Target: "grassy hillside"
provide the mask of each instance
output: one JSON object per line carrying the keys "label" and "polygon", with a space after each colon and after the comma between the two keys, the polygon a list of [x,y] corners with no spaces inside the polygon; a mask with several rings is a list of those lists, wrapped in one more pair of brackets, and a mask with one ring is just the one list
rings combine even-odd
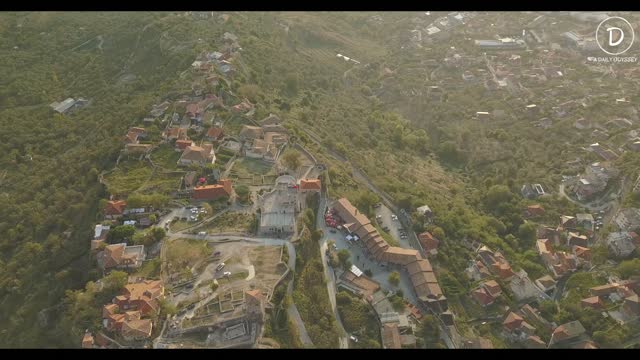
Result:
{"label": "grassy hillside", "polygon": [[[142,116],[176,80],[176,74],[188,67],[195,56],[196,47],[174,49],[189,29],[163,14],[125,13],[2,13],[0,17],[0,51],[4,65],[0,71],[0,151],[0,197],[4,200],[0,212],[0,322],[0,347],[46,347],[77,346],[77,338],[68,334],[69,329],[59,326],[62,300],[66,290],[83,288],[86,281],[96,279],[97,273],[92,271],[88,252],[93,223],[96,219],[98,199],[105,197],[105,189],[97,182],[99,172],[112,167],[121,145],[121,137],[132,122]],[[47,104],[68,97],[85,97],[93,103],[69,116],[54,114]],[[135,75],[127,84],[117,80],[125,73]],[[177,40],[160,40],[165,33]]]}

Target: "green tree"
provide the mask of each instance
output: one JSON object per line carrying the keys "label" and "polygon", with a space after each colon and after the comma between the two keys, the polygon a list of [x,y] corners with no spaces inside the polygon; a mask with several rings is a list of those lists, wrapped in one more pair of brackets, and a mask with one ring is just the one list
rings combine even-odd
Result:
{"label": "green tree", "polygon": [[513,194],[506,185],[494,185],[489,188],[485,197],[485,203],[489,209],[493,209],[502,204],[508,202],[513,198]]}
{"label": "green tree", "polygon": [[399,285],[400,281],[400,274],[396,271],[394,271],[389,274],[388,279],[389,283],[393,286],[396,287]]}
{"label": "green tree", "polygon": [[155,227],[151,229],[151,236],[155,242],[162,240],[166,235],[166,231],[161,227]]}
{"label": "green tree", "polygon": [[256,103],[258,99],[258,95],[260,91],[259,87],[257,85],[253,84],[244,84],[246,85],[241,85],[238,89],[238,93],[241,97],[246,98],[253,103]]}
{"label": "green tree", "polygon": [[438,323],[436,319],[433,315],[428,314],[428,315],[423,316],[422,320],[418,327],[416,331],[416,335],[424,340],[425,346],[428,348],[434,348],[435,344],[439,342],[440,338],[440,328]]}
{"label": "green tree", "polygon": [[622,261],[615,269],[615,270],[624,280],[634,275],[640,275],[640,258],[635,259]]}
{"label": "green tree", "polygon": [[249,197],[250,191],[247,185],[242,184],[240,185],[235,186],[234,190],[238,198],[241,203],[248,203],[249,201]]}
{"label": "green tree", "polygon": [[301,158],[300,154],[296,151],[292,149],[287,149],[281,157],[282,161],[283,164],[289,169],[293,171],[297,170],[301,164]]}
{"label": "green tree", "polygon": [[339,262],[343,268],[343,269],[347,270],[351,265],[350,256],[350,252],[346,249],[340,249],[337,254],[339,261]]}
{"label": "green tree", "polygon": [[160,307],[160,313],[168,316],[175,315],[177,312],[177,307],[166,299],[160,299],[159,303]]}
{"label": "green tree", "polygon": [[295,95],[298,91],[298,74],[294,72],[293,72],[286,75],[285,80],[286,91],[291,95]]}
{"label": "green tree", "polygon": [[529,247],[530,244],[531,246],[536,239],[536,225],[530,222],[526,222],[522,224],[521,224],[518,229],[518,236],[521,240],[525,242],[525,246]]}
{"label": "green tree", "polygon": [[135,227],[132,225],[122,225],[112,228],[107,234],[107,242],[112,244],[129,241],[128,240],[132,239],[132,238],[136,231]]}

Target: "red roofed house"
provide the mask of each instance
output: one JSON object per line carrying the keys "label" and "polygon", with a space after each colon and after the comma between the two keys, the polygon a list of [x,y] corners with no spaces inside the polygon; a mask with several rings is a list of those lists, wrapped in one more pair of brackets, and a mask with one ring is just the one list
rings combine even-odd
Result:
{"label": "red roofed house", "polygon": [[233,190],[231,180],[227,179],[219,180],[218,184],[212,185],[208,185],[194,188],[193,195],[193,199],[198,200],[213,200],[225,196],[230,197]]}
{"label": "red roofed house", "polygon": [[550,342],[549,346],[559,343],[573,339],[585,333],[585,329],[580,322],[576,320],[559,326],[553,331]]}
{"label": "red roofed house", "polygon": [[533,335],[535,332],[535,328],[524,320],[521,316],[511,311],[507,316],[503,322],[504,328],[508,335],[513,340],[518,341],[526,341],[527,337]]}
{"label": "red roofed house", "polygon": [[151,335],[153,327],[152,321],[148,319],[134,319],[136,320],[126,321],[122,324],[121,334],[124,339],[128,341],[132,341],[148,339]]}
{"label": "red roofed house", "polygon": [[222,139],[224,135],[223,129],[219,127],[213,126],[208,129],[206,136],[207,139],[211,141],[218,141]]}
{"label": "red roofed house", "polygon": [[484,307],[488,306],[494,303],[496,299],[482,287],[481,287],[472,291],[472,295],[477,302]]}
{"label": "red roofed house", "polygon": [[598,296],[594,296],[592,297],[586,298],[581,300],[580,304],[582,308],[584,308],[588,307],[596,310],[600,310],[604,308],[604,303],[600,297]]}
{"label": "red roofed house", "polygon": [[179,128],[173,127],[175,128],[170,128],[166,131],[163,133],[163,137],[168,140],[181,139],[185,139],[188,137],[187,134],[187,129],[183,128]]}
{"label": "red roofed house", "polygon": [[161,280],[146,280],[142,282],[129,284],[125,285],[125,289],[123,295],[115,298],[116,303],[122,310],[139,310],[142,316],[152,315],[158,312],[159,306],[158,300],[164,296],[164,287]]}
{"label": "red roofed house", "polygon": [[142,319],[143,316],[152,316],[158,313],[160,305],[159,301],[164,295],[164,288],[161,280],[145,280],[144,281],[125,285],[124,293],[115,297],[111,304],[104,305],[103,310],[103,325],[108,331],[119,332],[125,340],[140,340],[150,338],[153,326],[152,321],[148,319]]}
{"label": "red roofed house", "polygon": [[145,134],[145,130],[144,128],[136,127],[132,127],[128,132],[124,140],[126,145],[127,144],[138,144],[139,142],[139,137]]}
{"label": "red roofed house", "polygon": [[424,250],[426,252],[430,254],[437,254],[437,249],[440,241],[436,238],[429,232],[424,232],[418,235],[418,239]]}
{"label": "red roofed house", "polygon": [[90,332],[88,331],[86,331],[82,341],[82,348],[86,349],[91,348],[93,348],[94,342],[94,338]]}
{"label": "red roofed house", "polygon": [[175,150],[179,152],[180,152],[184,151],[187,147],[195,145],[192,140],[182,139],[177,139],[175,143]]}
{"label": "red roofed house", "polygon": [[117,268],[137,268],[141,266],[143,261],[145,260],[144,245],[127,246],[125,242],[118,244],[114,244],[106,246],[103,252],[98,254],[98,262],[100,267],[104,269]]}
{"label": "red roofed house", "polygon": [[321,183],[319,179],[301,179],[300,182],[299,191],[304,193],[311,192],[320,192],[321,190]]}
{"label": "red roofed house", "polygon": [[488,293],[494,297],[498,297],[502,294],[502,290],[498,283],[494,280],[485,281],[482,285]]}
{"label": "red roofed house", "polygon": [[528,216],[531,217],[543,216],[545,212],[542,206],[538,204],[534,205],[532,205],[528,206],[526,211]]}
{"label": "red roofed house", "polygon": [[122,216],[127,204],[125,200],[118,200],[116,201],[108,201],[104,209],[105,219],[116,219]]}
{"label": "red roofed house", "polygon": [[216,157],[213,148],[213,144],[202,144],[202,146],[195,146],[191,145],[186,147],[178,161],[178,165],[184,165],[197,164],[203,166],[209,163],[215,163]]}
{"label": "red roofed house", "polygon": [[524,321],[522,317],[517,314],[513,312],[510,312],[503,322],[503,326],[509,331],[513,331],[520,328],[520,327],[523,322]]}
{"label": "red roofed house", "polygon": [[579,262],[584,263],[589,263],[591,259],[591,250],[588,248],[580,246],[574,246],[573,249],[574,254]]}

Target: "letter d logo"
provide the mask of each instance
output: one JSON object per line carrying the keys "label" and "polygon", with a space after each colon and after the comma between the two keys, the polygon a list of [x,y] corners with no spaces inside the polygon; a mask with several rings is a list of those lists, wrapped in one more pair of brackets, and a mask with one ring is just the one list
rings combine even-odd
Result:
{"label": "letter d logo", "polygon": [[[609,35],[609,46],[616,46],[620,44],[624,39],[624,34],[623,30],[617,27],[612,27],[605,29],[608,31]],[[615,32],[616,30],[619,35],[618,40],[614,42],[614,30]]]}
{"label": "letter d logo", "polygon": [[633,27],[627,20],[621,17],[615,16],[613,17],[609,17],[598,24],[595,34],[595,39],[598,46],[604,53],[615,56],[623,54],[631,48],[635,40],[635,35]]}

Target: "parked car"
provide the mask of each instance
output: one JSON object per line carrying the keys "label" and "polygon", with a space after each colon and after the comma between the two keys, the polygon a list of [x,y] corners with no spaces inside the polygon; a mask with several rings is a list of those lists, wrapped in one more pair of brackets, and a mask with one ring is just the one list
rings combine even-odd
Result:
{"label": "parked car", "polygon": [[372,206],[375,208],[377,208],[381,206],[381,203],[378,203]]}
{"label": "parked car", "polygon": [[213,253],[213,256],[217,256],[216,257],[221,255],[221,251],[217,251]]}
{"label": "parked car", "polygon": [[383,229],[385,232],[389,232],[390,230],[390,228],[386,226],[384,226]]}
{"label": "parked car", "polygon": [[225,263],[223,262],[221,263],[217,266],[216,271],[220,271],[221,270],[225,267]]}
{"label": "parked car", "polygon": [[336,230],[332,228],[329,230],[331,233],[336,233]]}
{"label": "parked car", "polygon": [[227,271],[226,271],[222,274],[225,276],[230,276],[231,274],[231,272]]}
{"label": "parked car", "polygon": [[396,221],[397,219],[398,221],[398,217],[394,214],[391,215],[392,220]]}
{"label": "parked car", "polygon": [[350,339],[356,343],[358,342],[358,338],[352,335],[351,334]]}
{"label": "parked car", "polygon": [[207,232],[202,231],[197,234],[200,236],[206,236],[207,234]]}

